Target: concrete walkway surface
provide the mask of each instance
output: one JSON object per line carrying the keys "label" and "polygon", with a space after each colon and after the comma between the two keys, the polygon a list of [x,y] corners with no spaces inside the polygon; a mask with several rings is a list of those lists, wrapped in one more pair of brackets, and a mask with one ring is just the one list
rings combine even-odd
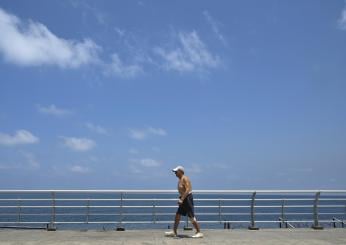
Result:
{"label": "concrete walkway surface", "polygon": [[346,229],[339,228],[335,229],[316,230],[299,228],[300,229],[262,229],[258,231],[252,231],[244,229],[224,230],[203,230],[205,237],[201,239],[194,239],[189,237],[194,233],[191,231],[180,231],[179,238],[171,238],[163,236],[166,230],[138,230],[116,231],[99,231],[91,230],[87,231],[65,230],[50,231],[40,230],[26,230],[0,229],[0,244],[21,244],[25,245],[34,244],[43,244],[47,245],[60,244],[100,244],[140,244],[144,245],[155,244],[260,244],[317,244],[346,244]]}

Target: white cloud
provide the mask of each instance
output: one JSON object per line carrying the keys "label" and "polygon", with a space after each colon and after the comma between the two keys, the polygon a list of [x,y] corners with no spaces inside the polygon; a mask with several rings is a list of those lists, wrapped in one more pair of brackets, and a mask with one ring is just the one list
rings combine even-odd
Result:
{"label": "white cloud", "polygon": [[17,130],[15,134],[13,135],[6,134],[4,133],[0,133],[0,144],[9,146],[21,144],[32,144],[37,143],[39,142],[39,138],[35,136],[30,132],[26,130],[20,129],[22,130]]}
{"label": "white cloud", "polygon": [[142,73],[143,73],[143,71],[142,67],[137,64],[124,64],[124,63],[120,58],[118,54],[114,53],[111,56],[111,63],[105,65],[105,74],[108,75],[114,75],[125,78],[133,78]]}
{"label": "white cloud", "polygon": [[93,140],[85,138],[67,137],[61,137],[64,141],[65,146],[66,146],[72,150],[81,152],[88,151],[95,147],[96,145],[96,144]]}
{"label": "white cloud", "polygon": [[161,166],[163,164],[159,161],[151,158],[144,158],[142,159],[130,159],[129,162],[130,162],[129,167],[130,171],[135,174],[139,174],[145,172],[147,168],[156,168]]}
{"label": "white cloud", "polygon": [[91,171],[89,167],[78,165],[74,165],[72,166],[68,169],[72,172],[81,174],[85,174],[90,172]]}
{"label": "white cloud", "polygon": [[98,125],[93,124],[93,123],[88,122],[85,124],[88,129],[95,132],[99,134],[107,135],[108,134],[108,130]]}
{"label": "white cloud", "polygon": [[137,140],[143,140],[149,137],[150,135],[165,136],[167,135],[167,133],[164,129],[160,128],[157,128],[149,127],[145,129],[130,129],[130,137]]}
{"label": "white cloud", "polygon": [[25,66],[54,65],[64,68],[75,68],[92,63],[99,62],[98,54],[101,48],[90,39],[86,39],[82,41],[69,40],[58,37],[54,34],[44,25],[30,20],[26,22],[0,8],[0,31],[1,35],[0,42],[0,52],[7,62]]}
{"label": "white cloud", "polygon": [[141,159],[139,160],[139,164],[145,167],[157,167],[161,165],[161,162],[158,161],[154,159],[148,158],[144,158],[146,159]]}
{"label": "white cloud", "polygon": [[209,51],[206,46],[199,37],[196,31],[193,31],[189,33],[180,32],[178,35],[179,42],[179,46],[172,50],[168,50],[160,47],[155,48],[154,51],[162,58],[165,63],[164,68],[167,70],[174,70],[179,72],[183,72],[204,71],[208,69],[218,67],[220,63],[220,59]]}
{"label": "white cloud", "polygon": [[203,11],[203,16],[204,16],[206,20],[209,24],[211,26],[212,30],[218,39],[222,44],[226,46],[227,44],[227,43],[224,37],[220,31],[219,29],[219,25],[218,21],[217,21],[212,17],[208,11]]}
{"label": "white cloud", "polygon": [[341,15],[338,21],[338,23],[339,27],[343,30],[346,30],[346,5],[342,11]]}
{"label": "white cloud", "polygon": [[46,107],[39,105],[37,107],[39,112],[45,114],[56,116],[63,116],[68,115],[72,113],[71,111],[66,109],[62,109],[57,107],[53,104],[51,105]]}

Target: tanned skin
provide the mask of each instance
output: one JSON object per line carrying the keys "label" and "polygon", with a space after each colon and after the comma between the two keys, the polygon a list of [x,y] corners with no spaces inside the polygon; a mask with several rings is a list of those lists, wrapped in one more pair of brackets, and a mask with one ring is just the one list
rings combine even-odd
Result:
{"label": "tanned skin", "polygon": [[[178,191],[181,197],[180,198],[178,202],[179,205],[181,205],[186,197],[187,197],[192,190],[190,179],[186,176],[183,174],[185,173],[180,170],[177,170],[179,171],[175,172],[176,177],[179,179],[178,184]],[[175,235],[177,235],[177,230],[181,217],[181,215],[177,213],[176,212],[174,227],[173,232],[174,230]],[[195,219],[194,218],[191,222],[196,230],[197,234],[198,233],[200,232],[200,228],[199,225]]]}

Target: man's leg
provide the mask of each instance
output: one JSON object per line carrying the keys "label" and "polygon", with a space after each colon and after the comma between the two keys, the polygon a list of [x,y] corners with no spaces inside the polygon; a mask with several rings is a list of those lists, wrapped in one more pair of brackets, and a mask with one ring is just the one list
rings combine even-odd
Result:
{"label": "man's leg", "polygon": [[173,230],[176,235],[177,235],[177,231],[179,224],[181,216],[179,213],[176,213],[174,226]]}
{"label": "man's leg", "polygon": [[194,217],[192,218],[190,218],[190,220],[196,230],[196,233],[199,233],[200,231],[200,227],[198,223],[197,222],[196,218]]}

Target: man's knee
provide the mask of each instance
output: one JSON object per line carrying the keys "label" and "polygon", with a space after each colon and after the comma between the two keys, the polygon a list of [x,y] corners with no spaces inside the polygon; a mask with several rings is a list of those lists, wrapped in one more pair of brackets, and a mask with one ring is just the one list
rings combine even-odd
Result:
{"label": "man's knee", "polygon": [[191,223],[196,222],[197,222],[196,218],[194,217],[189,217]]}

